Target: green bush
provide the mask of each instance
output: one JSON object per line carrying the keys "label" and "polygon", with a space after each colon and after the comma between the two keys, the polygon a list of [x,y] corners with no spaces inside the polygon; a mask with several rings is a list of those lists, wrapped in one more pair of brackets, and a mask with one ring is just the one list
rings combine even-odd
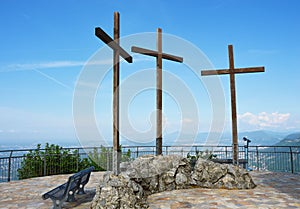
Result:
{"label": "green bush", "polygon": [[19,179],[23,179],[35,177],[51,175],[60,174],[65,174],[74,173],[86,168],[92,165],[91,161],[88,159],[81,159],[77,150],[71,151],[68,149],[64,149],[58,145],[50,144],[46,143],[45,149],[41,149],[41,144],[38,144],[36,149],[24,155],[24,159],[21,164],[21,168],[18,169],[18,173]]}
{"label": "green bush", "polygon": [[[88,158],[81,158],[77,150],[65,149],[57,145],[46,143],[44,150],[41,148],[41,144],[38,144],[36,149],[24,155],[24,159],[21,163],[21,167],[18,169],[18,173],[19,179],[23,179],[36,177],[60,174],[64,174],[75,173],[91,166],[95,167],[94,171],[103,171],[111,169],[112,155],[112,149],[101,146],[99,153],[96,147],[93,151],[88,153]],[[126,153],[122,154],[121,160],[122,162],[130,160],[131,153],[129,149]]]}
{"label": "green bush", "polygon": [[[112,164],[111,166],[113,155],[112,148],[101,146],[99,152],[98,148],[94,147],[93,152],[89,152],[88,156],[93,166],[100,171],[107,170],[111,170],[112,168]],[[129,148],[126,153],[122,153],[121,158],[121,162],[130,161],[131,159],[131,151]],[[120,146],[120,150],[122,150],[122,146]]]}

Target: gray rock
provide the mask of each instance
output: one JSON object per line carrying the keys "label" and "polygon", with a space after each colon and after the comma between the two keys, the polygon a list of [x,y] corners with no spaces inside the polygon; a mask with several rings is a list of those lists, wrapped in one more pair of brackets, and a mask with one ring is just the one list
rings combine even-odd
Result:
{"label": "gray rock", "polygon": [[201,159],[199,159],[196,163],[194,170],[192,173],[192,179],[191,184],[196,185],[201,187],[212,188],[237,189],[251,189],[256,187],[249,173],[245,169],[229,164],[221,164]]}
{"label": "gray rock", "polygon": [[176,189],[181,189],[195,187],[234,189],[250,189],[256,186],[248,172],[244,169],[236,166],[224,164],[220,164],[201,159],[197,160],[193,171],[191,167],[189,160],[181,156],[174,155],[162,156],[152,156],[148,155],[139,158],[129,163],[121,165],[122,171],[120,175],[116,176],[111,173],[106,173],[96,190],[96,194],[93,201],[92,206],[93,209],[100,209],[116,208],[125,209],[134,208],[139,209],[148,208],[147,196],[158,192],[169,191]]}

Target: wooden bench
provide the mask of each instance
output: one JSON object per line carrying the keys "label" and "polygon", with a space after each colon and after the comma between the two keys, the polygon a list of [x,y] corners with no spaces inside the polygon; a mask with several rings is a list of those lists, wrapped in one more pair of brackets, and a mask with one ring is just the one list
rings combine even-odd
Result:
{"label": "wooden bench", "polygon": [[[210,160],[217,163],[226,164],[232,164],[233,162],[233,160],[231,159],[212,159]],[[238,160],[239,164],[243,165],[243,169],[244,167],[246,170],[246,166],[248,162],[248,160],[244,159],[240,159]]]}
{"label": "wooden bench", "polygon": [[53,208],[56,209],[61,209],[62,205],[65,201],[70,202],[76,201],[75,200],[75,193],[80,194],[84,194],[84,186],[88,183],[90,176],[91,172],[95,169],[94,168],[93,166],[76,173],[69,177],[67,182],[61,185],[42,195],[42,198],[45,200],[49,198],[53,201]]}

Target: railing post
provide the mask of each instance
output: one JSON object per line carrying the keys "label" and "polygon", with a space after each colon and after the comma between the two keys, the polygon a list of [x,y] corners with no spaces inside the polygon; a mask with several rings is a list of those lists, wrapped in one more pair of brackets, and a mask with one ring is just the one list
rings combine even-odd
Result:
{"label": "railing post", "polygon": [[[110,169],[110,151],[111,150],[107,149],[106,154],[106,170],[109,171]],[[101,163],[100,161],[99,163]]]}
{"label": "railing post", "polygon": [[258,146],[256,146],[256,157],[257,161],[256,159],[257,163],[257,171],[259,171],[259,159]]}
{"label": "railing post", "polygon": [[45,154],[44,157],[44,176],[46,176],[46,167],[47,169],[46,160],[47,154]]}
{"label": "railing post", "polygon": [[225,146],[225,155],[226,157],[224,158],[228,159],[228,153],[227,146]]}
{"label": "railing post", "polygon": [[11,174],[11,161],[13,150],[11,150],[9,158],[8,167],[8,177],[7,181],[10,182]]}
{"label": "railing post", "polygon": [[136,150],[136,158],[140,157],[139,156],[139,147],[137,145]]}
{"label": "railing post", "polygon": [[168,155],[168,146],[166,146],[166,155]]}
{"label": "railing post", "polygon": [[77,157],[76,169],[78,173],[79,171],[79,163],[80,159],[79,148],[77,149],[78,159]]}
{"label": "railing post", "polygon": [[289,149],[290,147],[290,153],[291,167],[291,172],[294,173],[294,169],[293,160],[293,155],[292,148],[290,145]]}

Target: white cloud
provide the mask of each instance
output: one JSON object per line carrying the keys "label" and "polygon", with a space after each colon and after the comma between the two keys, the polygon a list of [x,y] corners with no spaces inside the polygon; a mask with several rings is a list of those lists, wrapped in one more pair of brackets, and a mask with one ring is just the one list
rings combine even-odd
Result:
{"label": "white cloud", "polygon": [[241,123],[241,125],[248,125],[249,127],[256,128],[261,128],[259,129],[268,128],[275,128],[282,127],[282,128],[287,126],[287,123],[290,118],[290,113],[280,113],[276,112],[272,113],[260,112],[262,113],[255,114],[248,112],[247,112],[243,114],[239,114],[238,117],[239,123]]}
{"label": "white cloud", "polygon": [[87,61],[73,61],[69,60],[57,61],[38,62],[36,63],[24,63],[10,64],[0,69],[1,72],[22,71],[27,70],[34,70],[38,69],[38,70],[55,68],[70,67],[81,67],[85,65],[93,66],[96,65],[105,65],[112,64],[112,59],[106,59],[108,60],[91,61],[85,62]]}
{"label": "white cloud", "polygon": [[9,65],[6,67],[7,71],[22,70],[26,70],[43,69],[53,68],[66,67],[71,67],[80,66],[84,65],[85,62],[79,61],[51,61],[49,62],[32,63],[28,64],[13,64]]}
{"label": "white cloud", "polygon": [[190,118],[183,118],[182,121],[182,123],[187,124],[193,123],[193,120]]}
{"label": "white cloud", "polygon": [[[93,59],[86,61],[63,60],[61,61],[48,61],[44,62],[28,63],[20,63],[10,64],[5,66],[0,69],[0,72],[22,71],[27,70],[38,70],[55,68],[70,67],[76,67],[91,66],[108,65],[112,65],[113,61],[113,58],[109,59],[101,59],[97,60]],[[147,60],[151,60],[149,58],[137,57],[134,60],[134,62],[142,62]],[[120,62],[125,61],[122,59],[120,59]]]}

